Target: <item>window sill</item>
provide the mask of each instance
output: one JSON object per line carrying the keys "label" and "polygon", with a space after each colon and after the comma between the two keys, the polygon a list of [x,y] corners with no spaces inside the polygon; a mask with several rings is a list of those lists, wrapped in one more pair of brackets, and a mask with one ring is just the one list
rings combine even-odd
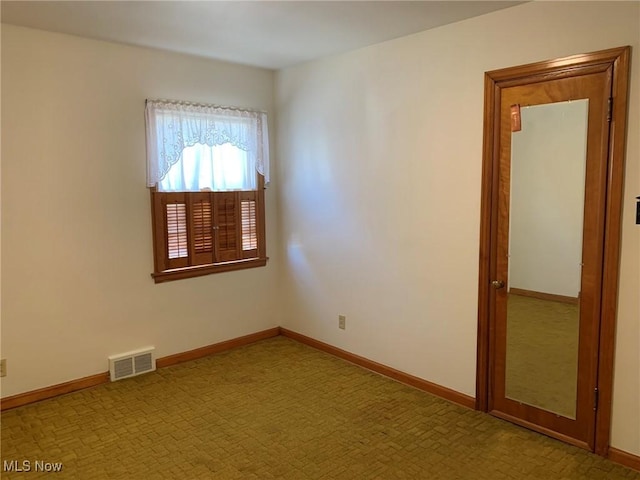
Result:
{"label": "window sill", "polygon": [[151,275],[155,283],[161,283],[169,281],[177,280],[225,272],[266,266],[268,258],[255,258],[243,260],[195,266],[169,270],[153,273]]}

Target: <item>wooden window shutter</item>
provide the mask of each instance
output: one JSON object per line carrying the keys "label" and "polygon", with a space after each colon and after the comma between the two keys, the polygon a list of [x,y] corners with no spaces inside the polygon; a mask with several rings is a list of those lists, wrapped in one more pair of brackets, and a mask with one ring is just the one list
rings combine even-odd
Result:
{"label": "wooden window shutter", "polygon": [[211,193],[195,193],[188,193],[189,205],[189,236],[191,240],[189,246],[190,265],[212,264],[214,260],[214,248],[213,213],[212,197]]}
{"label": "wooden window shutter", "polygon": [[241,221],[239,201],[239,192],[214,192],[214,229],[216,242],[215,261],[222,262],[238,260],[242,258],[241,227]]}
{"label": "wooden window shutter", "polygon": [[258,257],[258,240],[257,205],[256,190],[249,192],[240,192],[241,219],[242,241],[242,258],[253,258]]}
{"label": "wooden window shutter", "polygon": [[264,200],[263,184],[259,183],[258,191],[208,192],[159,192],[155,189],[151,189],[153,231],[154,235],[154,278],[157,282],[265,265],[267,260],[265,243]]}
{"label": "wooden window shutter", "polygon": [[170,269],[185,267],[189,265],[189,254],[188,249],[189,243],[187,215],[187,205],[185,193],[168,193],[161,195],[162,201],[162,205],[165,240],[165,246],[164,259],[166,263],[166,268]]}

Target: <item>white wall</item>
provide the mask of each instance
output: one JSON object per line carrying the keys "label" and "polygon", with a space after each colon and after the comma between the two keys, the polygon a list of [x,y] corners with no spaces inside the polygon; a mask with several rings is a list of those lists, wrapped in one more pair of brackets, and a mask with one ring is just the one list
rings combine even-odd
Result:
{"label": "white wall", "polygon": [[106,371],[107,356],[152,344],[161,357],[277,326],[277,227],[272,190],[267,190],[267,246],[271,261],[267,267],[195,278],[155,285],[150,275],[153,265],[149,192],[146,188],[144,98],[167,98],[251,107],[273,112],[274,72],[193,57],[2,25],[2,357],[8,359],[8,376],[2,379],[2,397]]}
{"label": "white wall", "polygon": [[521,108],[522,130],[512,133],[510,178],[511,182],[509,220],[509,265],[508,286],[513,288],[578,298],[581,286],[583,223],[584,211],[588,99],[533,106]]}
{"label": "white wall", "polygon": [[[612,446],[640,455],[640,227],[634,226],[634,196],[640,192],[640,97],[640,4],[636,2],[532,2],[470,20],[280,71],[277,78],[280,173],[279,206],[282,225],[283,259],[289,264],[283,271],[285,314],[283,326],[468,395],[475,394],[478,253],[483,114],[483,72],[495,69],[624,45],[633,45],[628,148],[624,200],[622,254],[613,412]],[[346,331],[337,329],[337,314],[346,314]]]}

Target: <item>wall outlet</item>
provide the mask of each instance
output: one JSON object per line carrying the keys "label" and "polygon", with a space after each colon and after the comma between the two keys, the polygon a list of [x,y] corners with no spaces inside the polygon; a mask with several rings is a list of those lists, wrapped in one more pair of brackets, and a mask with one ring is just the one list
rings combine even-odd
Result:
{"label": "wall outlet", "polygon": [[340,329],[346,329],[346,316],[344,315],[339,315],[338,318],[339,322],[338,325]]}
{"label": "wall outlet", "polygon": [[6,359],[1,359],[0,362],[0,377],[2,377],[6,376]]}

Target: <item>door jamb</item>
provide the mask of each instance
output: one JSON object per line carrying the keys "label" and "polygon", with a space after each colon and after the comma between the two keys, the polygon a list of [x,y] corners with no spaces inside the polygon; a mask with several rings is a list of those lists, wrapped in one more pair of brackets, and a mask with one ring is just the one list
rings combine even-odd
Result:
{"label": "door jamb", "polygon": [[491,355],[493,329],[490,320],[493,307],[490,288],[495,260],[491,247],[495,244],[497,197],[497,168],[499,157],[499,130],[500,92],[502,88],[586,74],[613,67],[612,92],[612,108],[608,156],[605,213],[603,271],[597,386],[599,394],[599,404],[596,412],[594,452],[607,457],[610,437],[616,314],[618,290],[621,232],[621,221],[626,133],[630,46],[617,48],[485,72],[483,152],[479,264],[478,332],[476,386],[476,409],[485,412],[489,410],[490,383],[493,377]]}

